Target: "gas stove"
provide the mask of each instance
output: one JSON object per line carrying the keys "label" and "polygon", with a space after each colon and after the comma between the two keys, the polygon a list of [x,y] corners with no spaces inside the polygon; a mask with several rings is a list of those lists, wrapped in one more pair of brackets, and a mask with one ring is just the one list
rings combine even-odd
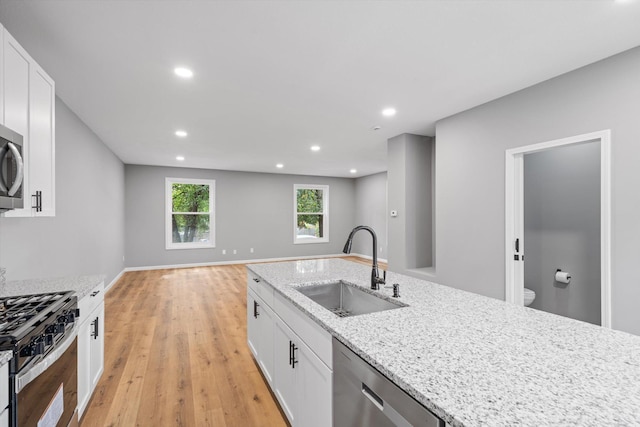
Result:
{"label": "gas stove", "polygon": [[77,315],[77,299],[73,291],[59,292],[0,298],[0,350],[13,350],[18,372],[27,364],[36,363],[38,359],[45,357],[74,325]]}
{"label": "gas stove", "polygon": [[[9,385],[10,427],[35,425],[35,421],[30,418],[36,414],[39,418],[51,406],[54,400],[64,407],[65,421],[71,416],[67,411],[74,413],[77,402],[76,396],[77,390],[76,327],[78,315],[77,298],[73,291],[67,291],[0,298],[0,350],[8,350],[13,352],[13,357],[9,364]],[[56,385],[50,390],[45,388],[50,384]],[[58,389],[63,390],[59,397],[56,393]]]}

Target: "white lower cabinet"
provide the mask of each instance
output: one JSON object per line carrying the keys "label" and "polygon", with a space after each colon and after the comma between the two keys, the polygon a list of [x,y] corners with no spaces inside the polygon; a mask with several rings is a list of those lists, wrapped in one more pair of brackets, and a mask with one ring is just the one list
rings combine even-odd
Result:
{"label": "white lower cabinet", "polygon": [[248,304],[247,315],[247,324],[248,344],[265,377],[271,386],[273,383],[274,343],[273,341],[274,315],[272,310],[262,299],[258,297],[251,291],[249,291],[247,300]]}
{"label": "white lower cabinet", "polygon": [[290,422],[294,426],[326,427],[331,425],[332,419],[331,401],[332,395],[332,372],[282,320],[276,318],[275,327],[275,359],[274,363],[275,379],[275,385],[274,392]]}
{"label": "white lower cabinet", "polygon": [[8,409],[9,401],[9,380],[8,367],[10,362],[7,362],[5,365],[0,367],[0,384],[2,387],[0,390],[0,427],[8,427],[9,423],[9,407]]}
{"label": "white lower cabinet", "polygon": [[98,382],[104,370],[104,306],[103,285],[101,284],[79,302],[80,314],[80,326],[78,334],[78,407],[80,417],[86,408]]}
{"label": "white lower cabinet", "polygon": [[[332,425],[332,371],[329,363],[323,360],[331,356],[331,335],[277,293],[274,295],[272,287],[261,279],[254,276],[249,272],[247,299],[247,327],[248,345],[292,427],[327,427]],[[267,298],[271,304],[266,303]]]}

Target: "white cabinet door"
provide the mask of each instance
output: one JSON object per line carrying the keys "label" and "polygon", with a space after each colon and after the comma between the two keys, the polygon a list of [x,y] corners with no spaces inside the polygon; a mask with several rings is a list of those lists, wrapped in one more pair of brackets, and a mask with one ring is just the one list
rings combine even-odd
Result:
{"label": "white cabinet door", "polygon": [[270,307],[249,288],[247,296],[247,337],[249,348],[260,367],[263,374],[271,386],[273,382],[274,337],[274,314]]}
{"label": "white cabinet door", "polygon": [[297,421],[296,401],[298,393],[296,379],[296,366],[292,364],[292,352],[295,341],[291,338],[295,336],[285,323],[276,318],[274,333],[274,392],[284,412],[292,426],[297,426],[298,420]]}
{"label": "white cabinet door", "polygon": [[255,295],[250,289],[247,294],[247,340],[249,348],[255,359],[259,362],[259,354],[258,350],[260,327],[257,312],[259,304]]}
{"label": "white cabinet door", "polygon": [[[274,337],[275,317],[273,312],[269,306],[263,302],[258,307],[259,333],[258,340],[259,356],[258,361],[264,375],[271,386],[273,384],[274,348]],[[260,304],[260,299],[257,300]]]}
{"label": "white cabinet door", "polygon": [[[78,342],[78,404],[79,416],[83,416],[82,415],[104,370],[104,303],[100,302],[96,308],[90,313],[84,317],[79,329]],[[81,315],[85,316],[82,312],[81,308]],[[84,298],[92,298],[88,296]]]}
{"label": "white cabinet door", "polygon": [[103,302],[95,312],[94,319],[90,322],[92,325],[90,351],[90,376],[91,392],[92,394],[104,370],[104,305]]}
{"label": "white cabinet door", "polygon": [[3,48],[4,60],[2,73],[3,81],[4,113],[3,124],[18,133],[22,135],[27,139],[28,135],[29,105],[29,76],[30,58],[26,51],[22,48],[12,36],[5,30],[3,36]]}
{"label": "white cabinet door", "polygon": [[288,326],[277,317],[275,324],[274,375],[275,393],[292,426],[299,427],[323,427],[330,426],[332,422],[332,372]]}
{"label": "white cabinet door", "polygon": [[[14,210],[4,213],[5,216],[55,216],[55,83],[5,29],[0,29],[2,33],[2,52],[4,59],[0,64],[1,68],[2,88],[0,101],[3,105],[1,123],[23,136],[24,181],[23,186],[24,208]],[[41,192],[41,211],[31,208],[37,202],[34,196],[37,190]]]}
{"label": "white cabinet door", "polygon": [[4,102],[1,101],[4,100],[4,91],[3,87],[4,75],[3,62],[2,57],[3,59],[4,45],[4,35],[5,29],[0,22],[0,124],[4,125]]}
{"label": "white cabinet door", "polygon": [[326,427],[332,425],[332,372],[306,345],[302,344],[295,355],[296,359],[300,362],[296,365],[297,372],[298,394],[298,402],[299,426],[310,427]]}
{"label": "white cabinet door", "polygon": [[30,82],[29,137],[29,188],[32,195],[40,191],[40,208],[33,211],[34,216],[55,216],[55,86],[53,80],[36,64],[31,64]]}
{"label": "white cabinet door", "polygon": [[87,320],[83,320],[80,326],[78,334],[78,404],[79,416],[82,415],[88,403],[91,393],[90,365],[91,357],[91,321]]}

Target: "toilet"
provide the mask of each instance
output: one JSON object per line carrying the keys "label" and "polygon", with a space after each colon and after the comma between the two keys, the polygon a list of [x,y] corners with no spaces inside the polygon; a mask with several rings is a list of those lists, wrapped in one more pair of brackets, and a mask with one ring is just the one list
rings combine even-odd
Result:
{"label": "toilet", "polygon": [[536,294],[533,290],[526,288],[524,288],[524,304],[525,306],[529,306],[535,299]]}

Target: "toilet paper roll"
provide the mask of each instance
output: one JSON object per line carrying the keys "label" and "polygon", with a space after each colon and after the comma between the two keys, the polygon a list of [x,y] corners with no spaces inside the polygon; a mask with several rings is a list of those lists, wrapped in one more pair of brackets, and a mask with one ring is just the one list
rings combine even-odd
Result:
{"label": "toilet paper roll", "polygon": [[566,283],[566,284],[570,283],[571,277],[569,273],[561,271],[557,271],[555,274],[555,280],[560,283]]}

